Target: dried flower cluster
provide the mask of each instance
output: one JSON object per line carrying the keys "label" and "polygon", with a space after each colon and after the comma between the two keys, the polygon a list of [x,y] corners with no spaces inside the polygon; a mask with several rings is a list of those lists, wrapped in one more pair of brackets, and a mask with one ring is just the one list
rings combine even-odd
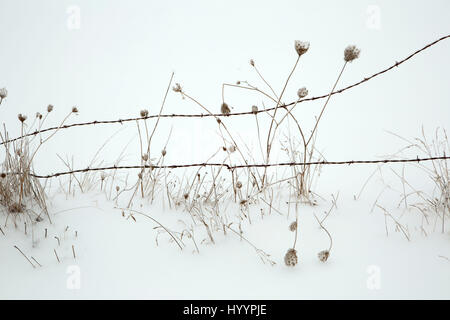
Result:
{"label": "dried flower cluster", "polygon": [[140,115],[143,119],[144,118],[148,117],[149,112],[147,111],[149,110],[144,109],[140,111]]}
{"label": "dried flower cluster", "polygon": [[354,45],[350,45],[346,47],[344,51],[344,59],[346,62],[350,62],[358,58],[360,54],[360,49],[359,49]]}
{"label": "dried flower cluster", "polygon": [[5,88],[1,88],[0,91],[0,99],[2,100],[7,97],[8,93],[7,89]]}
{"label": "dried flower cluster", "polygon": [[26,121],[27,117],[26,115],[18,114],[18,118],[21,123],[22,121],[22,123]]}
{"label": "dried flower cluster", "polygon": [[182,92],[182,88],[180,84],[178,83],[176,83],[175,86],[172,87],[172,89],[174,92],[178,92],[180,93]]}
{"label": "dried flower cluster", "polygon": [[226,105],[225,101],[223,104],[222,102],[221,109],[221,113],[225,115],[231,114],[230,113],[231,111],[228,105],[227,103]]}
{"label": "dried flower cluster", "polygon": [[298,262],[297,251],[294,249],[289,249],[285,255],[284,260],[286,266],[290,267],[294,267]]}
{"label": "dried flower cluster", "polygon": [[323,250],[318,253],[318,257],[321,262],[326,262],[329,257],[330,254],[328,250]]}
{"label": "dried flower cluster", "polygon": [[309,42],[304,42],[297,40],[295,42],[295,49],[299,56],[300,56],[307,52],[309,48],[310,44]]}
{"label": "dried flower cluster", "polygon": [[54,105],[49,104],[47,107],[47,111],[48,113],[52,112],[54,107],[52,106]]}
{"label": "dried flower cluster", "polygon": [[293,232],[297,230],[297,222],[296,221],[292,222],[289,226],[289,230]]}
{"label": "dried flower cluster", "polygon": [[297,94],[299,98],[300,99],[301,99],[307,96],[308,95],[308,91],[306,87],[301,87],[303,88],[298,89]]}

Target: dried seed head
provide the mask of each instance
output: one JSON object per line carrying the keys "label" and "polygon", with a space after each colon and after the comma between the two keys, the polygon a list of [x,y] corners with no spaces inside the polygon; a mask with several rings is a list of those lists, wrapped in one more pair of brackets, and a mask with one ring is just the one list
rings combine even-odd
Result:
{"label": "dried seed head", "polygon": [[238,189],[242,188],[242,183],[239,181],[237,181],[236,186]]}
{"label": "dried seed head", "polygon": [[230,109],[228,105],[224,102],[223,104],[222,102],[221,109],[221,113],[225,115],[231,114],[230,113]]}
{"label": "dried seed head", "polygon": [[142,160],[145,162],[147,162],[148,158],[148,154],[143,154],[142,156]]}
{"label": "dried seed head", "polygon": [[0,176],[0,178],[4,179],[5,177],[6,179],[6,174],[5,173],[1,173]]}
{"label": "dried seed head", "polygon": [[41,119],[42,119],[42,113],[41,115],[38,111],[36,114],[36,118]]}
{"label": "dried seed head", "polygon": [[297,230],[297,222],[295,221],[291,223],[289,227],[289,230],[293,232]]}
{"label": "dried seed head", "polygon": [[142,118],[146,118],[147,117],[149,113],[148,110],[144,109],[140,111],[140,115]]}
{"label": "dried seed head", "polygon": [[103,171],[100,176],[100,177],[102,181],[106,179],[106,175]]}
{"label": "dried seed head", "polygon": [[172,90],[175,92],[180,92],[180,93],[182,92],[182,88],[180,84],[178,83],[176,83],[175,86],[172,87]]}
{"label": "dried seed head", "polygon": [[359,49],[354,45],[350,45],[346,47],[344,51],[344,60],[347,62],[351,62],[359,57],[360,53],[360,49]]}
{"label": "dried seed head", "polygon": [[48,113],[52,112],[54,107],[52,106],[54,105],[49,104],[47,107],[47,111]]}
{"label": "dried seed head", "polygon": [[8,211],[11,213],[20,213],[24,211],[22,210],[26,207],[22,204],[16,203],[11,204],[8,208]]}
{"label": "dried seed head", "polygon": [[161,152],[161,153],[163,157],[167,154],[166,149],[163,149]]}
{"label": "dried seed head", "polygon": [[232,145],[228,148],[229,152],[233,153],[237,150],[236,149],[235,145]]}
{"label": "dried seed head", "polygon": [[186,192],[183,196],[185,200],[187,200],[189,196],[188,192],[187,194]]}
{"label": "dried seed head", "polygon": [[139,173],[138,176],[139,179],[142,180],[142,173]]}
{"label": "dried seed head", "polygon": [[7,97],[8,93],[7,89],[5,88],[1,88],[0,91],[0,98],[3,99]]}
{"label": "dried seed head", "polygon": [[251,58],[249,62],[251,66],[255,66],[255,63],[253,59],[252,60]]}
{"label": "dried seed head", "polygon": [[78,113],[78,110],[76,106],[75,105],[72,109],[72,113]]}
{"label": "dried seed head", "polygon": [[18,117],[19,121],[23,123],[27,118],[27,116],[26,115],[18,114]]}
{"label": "dried seed head", "polygon": [[244,199],[240,201],[240,205],[243,206],[245,206],[247,204],[247,200]]}
{"label": "dried seed head", "polygon": [[304,42],[297,40],[295,42],[295,49],[299,56],[300,56],[307,52],[309,48],[310,44],[309,42]]}
{"label": "dried seed head", "polygon": [[238,80],[236,83],[238,85],[242,84],[240,83],[242,82]]}
{"label": "dried seed head", "polygon": [[297,266],[298,260],[297,253],[295,249],[289,249],[285,255],[284,260],[285,264],[289,267],[294,267],[296,264]]}
{"label": "dried seed head", "polygon": [[119,192],[120,188],[119,186],[116,186],[116,191]]}
{"label": "dried seed head", "polygon": [[300,99],[301,99],[307,96],[308,95],[308,91],[306,87],[301,87],[303,88],[298,89],[297,94],[299,98]]}
{"label": "dried seed head", "polygon": [[217,118],[216,119],[217,123],[220,124],[221,124],[221,119]]}
{"label": "dried seed head", "polygon": [[329,257],[330,254],[328,250],[323,250],[318,253],[318,257],[321,262],[326,262]]}
{"label": "dried seed head", "polygon": [[258,111],[258,107],[255,105],[253,105],[252,107],[252,111],[255,115]]}

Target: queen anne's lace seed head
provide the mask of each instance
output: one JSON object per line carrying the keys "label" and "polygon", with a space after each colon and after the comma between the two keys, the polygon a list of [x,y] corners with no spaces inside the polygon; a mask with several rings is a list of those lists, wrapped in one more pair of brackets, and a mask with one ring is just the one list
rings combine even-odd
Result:
{"label": "queen anne's lace seed head", "polygon": [[323,250],[318,253],[318,257],[321,262],[326,262],[330,254],[328,250]]}
{"label": "queen anne's lace seed head", "polygon": [[304,42],[297,40],[295,42],[295,49],[299,56],[300,56],[307,52],[309,48],[310,44],[309,42]]}
{"label": "queen anne's lace seed head", "polygon": [[308,91],[306,87],[301,87],[303,88],[298,89],[297,94],[299,98],[300,99],[301,99],[307,96],[308,95]]}
{"label": "queen anne's lace seed head", "polygon": [[289,230],[293,232],[297,230],[297,222],[295,221],[291,223],[289,227]]}
{"label": "queen anne's lace seed head", "polygon": [[26,115],[18,114],[18,118],[21,123],[22,121],[22,123],[26,121],[27,117]]}
{"label": "queen anne's lace seed head", "polygon": [[142,118],[146,118],[147,117],[149,113],[148,110],[144,109],[140,111],[140,115]]}
{"label": "queen anne's lace seed head", "polygon": [[358,58],[360,54],[360,49],[359,49],[354,45],[350,45],[346,47],[344,51],[344,59],[346,62],[350,62]]}
{"label": "queen anne's lace seed head", "polygon": [[229,106],[224,102],[223,104],[222,102],[221,109],[221,113],[225,115],[231,114],[229,113],[231,112]]}
{"label": "queen anne's lace seed head", "polygon": [[0,98],[3,99],[7,97],[8,93],[7,89],[5,88],[1,88],[0,91]]}
{"label": "queen anne's lace seed head", "polygon": [[175,92],[180,92],[181,94],[182,90],[181,85],[178,83],[176,83],[175,86],[173,86],[172,90]]}
{"label": "queen anne's lace seed head", "polygon": [[294,249],[289,249],[285,255],[284,260],[285,264],[289,267],[293,267],[298,263],[298,259],[296,250]]}

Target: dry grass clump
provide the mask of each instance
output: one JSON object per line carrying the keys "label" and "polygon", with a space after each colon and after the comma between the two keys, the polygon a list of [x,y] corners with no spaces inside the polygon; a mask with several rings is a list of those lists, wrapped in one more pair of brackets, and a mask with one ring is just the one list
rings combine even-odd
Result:
{"label": "dry grass clump", "polygon": [[[22,139],[11,142],[5,124],[3,127],[3,132],[0,132],[0,139],[4,156],[4,159],[0,166],[0,210],[7,213],[6,223],[11,215],[13,222],[17,226],[17,221],[22,219],[33,223],[42,221],[45,215],[51,223],[51,219],[47,207],[45,188],[34,175],[33,162],[36,155],[43,144],[56,134],[57,130],[45,138],[39,133],[48,116],[53,109],[53,105],[49,105],[45,116],[38,112],[30,125],[27,123],[30,121],[26,115],[18,114],[18,118],[20,125]],[[59,127],[60,129],[71,114],[78,112],[78,110],[75,106],[71,111],[64,119]],[[31,138],[22,136],[34,131],[38,133]],[[6,96],[6,89],[1,91],[2,97],[2,101]]]}
{"label": "dry grass clump", "polygon": [[[426,235],[425,226],[432,226],[433,231],[439,226],[442,233],[446,232],[445,231],[446,222],[450,216],[450,180],[449,161],[446,159],[438,159],[423,163],[417,163],[416,167],[421,170],[425,174],[432,186],[430,191],[423,190],[421,186],[415,186],[406,178],[404,166],[401,173],[391,170],[402,183],[401,197],[399,207],[403,204],[406,209],[412,209],[419,212],[422,216],[422,222],[421,229]],[[424,155],[428,157],[437,157],[450,154],[450,146],[447,134],[445,129],[437,128],[431,139],[427,137],[422,127],[422,137],[416,138],[412,141],[396,135],[408,144],[398,152],[402,154],[406,152],[415,152],[418,157]]]}

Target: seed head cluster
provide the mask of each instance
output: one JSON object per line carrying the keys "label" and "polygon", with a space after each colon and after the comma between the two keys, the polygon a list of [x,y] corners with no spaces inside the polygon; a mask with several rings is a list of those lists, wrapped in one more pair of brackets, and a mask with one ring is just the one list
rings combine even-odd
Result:
{"label": "seed head cluster", "polygon": [[330,254],[328,250],[323,250],[318,253],[318,257],[321,262],[326,262],[329,257]]}
{"label": "seed head cluster", "polygon": [[344,51],[344,60],[347,62],[351,62],[359,57],[360,53],[360,49],[359,49],[354,45],[350,45],[346,47]]}
{"label": "seed head cluster", "polygon": [[303,88],[298,89],[297,94],[299,99],[301,99],[307,96],[308,95],[308,91],[306,87],[301,87]]}
{"label": "seed head cluster", "polygon": [[149,113],[147,109],[144,109],[140,111],[140,116],[143,118],[149,117],[148,116]]}
{"label": "seed head cluster", "polygon": [[0,91],[0,99],[3,99],[7,97],[8,93],[7,89],[5,88],[1,88]]}
{"label": "seed head cluster", "polygon": [[295,249],[291,248],[292,249],[289,249],[285,255],[284,260],[286,266],[290,267],[294,267],[298,262],[297,252]]}
{"label": "seed head cluster", "polygon": [[231,111],[228,105],[227,103],[226,105],[225,101],[223,104],[222,102],[221,109],[221,113],[225,115],[229,115]]}
{"label": "seed head cluster", "polygon": [[297,40],[295,42],[295,49],[298,55],[300,56],[307,52],[309,48],[310,44],[309,42],[304,42]]}
{"label": "seed head cluster", "polygon": [[297,230],[297,222],[296,221],[292,222],[289,226],[289,230],[293,232]]}

